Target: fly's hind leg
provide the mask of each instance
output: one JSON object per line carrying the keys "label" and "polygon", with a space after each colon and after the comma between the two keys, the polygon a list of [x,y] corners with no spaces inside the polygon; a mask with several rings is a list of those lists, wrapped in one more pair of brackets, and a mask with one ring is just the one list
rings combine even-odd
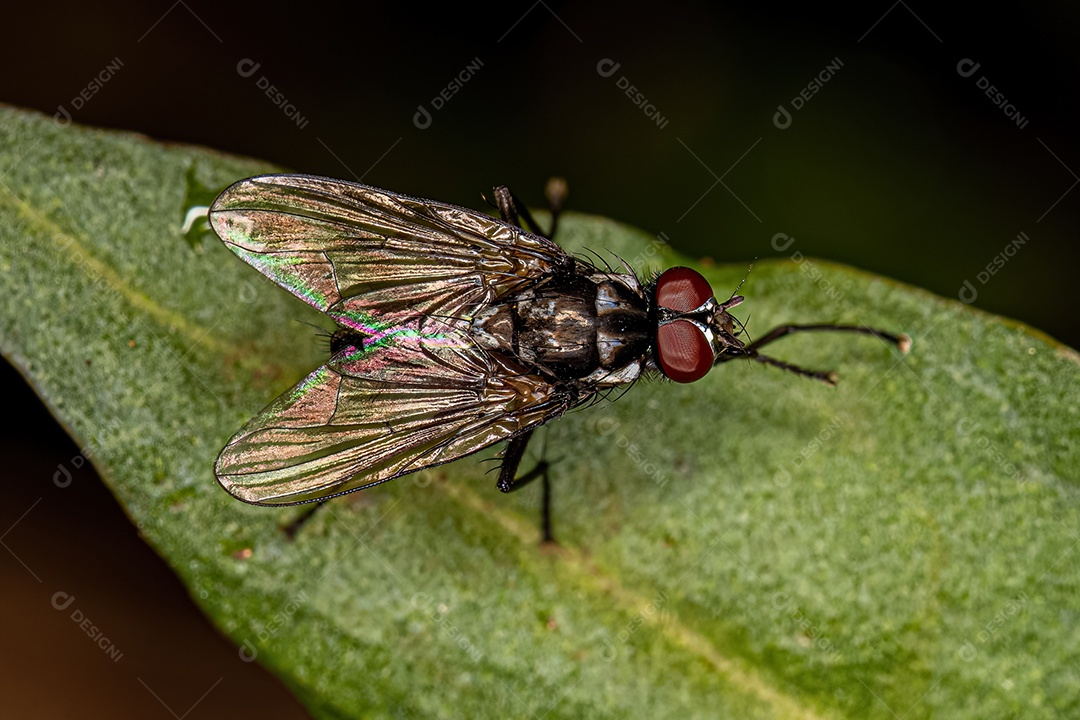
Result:
{"label": "fly's hind leg", "polygon": [[[541,525],[544,543],[554,543],[550,509],[551,485],[548,472],[549,466],[545,455],[532,470],[519,478],[515,477],[529,441],[536,429],[533,428],[511,439],[504,452],[497,487],[504,493],[518,490],[539,477],[542,481]],[[502,220],[517,227],[523,227],[522,220],[533,233],[552,240],[558,227],[558,221],[568,193],[566,181],[561,178],[550,178],[546,186],[545,193],[551,215],[551,226],[546,235],[528,210],[506,186],[494,187],[494,199]]]}
{"label": "fly's hind leg", "polygon": [[554,238],[558,225],[558,220],[563,208],[568,192],[567,182],[562,178],[554,177],[549,180],[545,188],[545,194],[551,216],[551,226],[548,232],[544,232],[523,203],[505,186],[497,186],[494,190],[495,202],[503,221],[518,227],[526,227],[535,234],[550,239]]}
{"label": "fly's hind leg", "polygon": [[539,477],[542,481],[542,496],[541,515],[542,543],[554,543],[550,509],[551,487],[548,472],[550,465],[544,456],[533,469],[519,477],[515,477],[529,441],[535,432],[534,428],[511,439],[504,451],[497,486],[501,492],[509,493],[520,489]]}
{"label": "fly's hind leg", "polygon": [[300,530],[327,501],[324,500],[313,503],[294,519],[278,528],[284,533],[288,540],[294,540],[296,535]]}

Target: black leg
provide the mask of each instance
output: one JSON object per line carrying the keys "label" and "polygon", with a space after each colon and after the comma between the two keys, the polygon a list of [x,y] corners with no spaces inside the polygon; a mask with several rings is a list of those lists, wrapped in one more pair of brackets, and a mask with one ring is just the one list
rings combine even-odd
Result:
{"label": "black leg", "polygon": [[831,386],[837,385],[839,379],[835,371],[814,371],[767,356],[760,355],[754,351],[743,355],[723,357],[723,360],[718,359],[714,365],[724,361],[740,357],[744,357],[805,377],[821,381]]}
{"label": "black leg", "polygon": [[[554,238],[560,216],[567,194],[567,184],[562,178],[551,178],[547,184],[545,192],[552,218],[551,229],[545,234],[524,204],[519,201],[506,186],[497,186],[494,190],[495,202],[503,221],[519,227],[526,227],[534,233],[543,237],[550,239]],[[525,221],[523,226],[521,220]]]}
{"label": "black leg", "polygon": [[515,477],[530,439],[535,431],[534,428],[510,440],[503,455],[497,486],[501,492],[509,493],[520,489],[539,477],[543,480],[541,519],[543,542],[554,542],[550,510],[550,498],[551,490],[548,472],[549,464],[545,458],[541,459],[533,469],[519,477]]}
{"label": "black leg", "polygon": [[549,465],[546,460],[542,460],[538,467],[543,467],[542,478],[542,521],[542,542],[547,543],[555,543],[552,528],[550,507],[551,489],[548,472]]}
{"label": "black leg", "polygon": [[547,237],[553,240],[557,230],[559,218],[568,195],[568,187],[564,178],[558,177],[550,178],[545,188],[545,196],[548,202],[548,207],[551,214],[551,227]]}
{"label": "black leg", "polygon": [[303,513],[286,525],[280,528],[289,540],[293,540],[299,531],[327,501],[323,500],[318,502],[312,503]]}
{"label": "black leg", "polygon": [[740,358],[746,358],[803,376],[818,380],[835,387],[839,378],[834,371],[814,371],[767,356],[761,355],[758,351],[761,347],[783,337],[797,332],[816,331],[847,332],[873,336],[892,343],[905,353],[910,350],[911,338],[905,334],[896,335],[882,330],[863,326],[828,324],[813,324],[809,325],[783,325],[775,328],[764,336],[746,346],[741,351],[721,355],[716,358],[714,365]]}
{"label": "black leg", "polygon": [[892,343],[905,353],[910,349],[911,339],[906,335],[897,335],[878,329],[855,325],[819,324],[811,324],[807,325],[783,325],[775,328],[764,336],[753,342],[745,348],[748,352],[752,352],[782,337],[798,332],[814,331],[847,332],[874,336]]}
{"label": "black leg", "polygon": [[[548,473],[549,465],[546,459],[546,438],[544,456],[531,471],[519,477],[515,477],[529,441],[535,432],[534,428],[510,440],[503,455],[497,486],[500,491],[506,493],[520,489],[538,477],[542,478],[542,491],[541,522],[544,543],[554,543],[550,508],[551,486]],[[495,202],[503,221],[522,228],[521,219],[535,234],[552,239],[558,227],[558,222],[567,194],[567,183],[561,178],[551,178],[546,185],[545,192],[552,218],[550,231],[545,235],[527,208],[510,191],[506,186],[497,186],[494,190]]]}
{"label": "black leg", "polygon": [[506,186],[501,185],[494,188],[494,194],[496,206],[498,209],[502,220],[507,223],[518,227],[522,227],[518,217],[518,203],[516,199]]}
{"label": "black leg", "polygon": [[508,493],[520,489],[541,475],[543,471],[541,467],[544,463],[542,462],[535,468],[517,479],[515,476],[522,460],[527,446],[536,429],[532,429],[511,439],[504,451],[497,486],[501,492]]}

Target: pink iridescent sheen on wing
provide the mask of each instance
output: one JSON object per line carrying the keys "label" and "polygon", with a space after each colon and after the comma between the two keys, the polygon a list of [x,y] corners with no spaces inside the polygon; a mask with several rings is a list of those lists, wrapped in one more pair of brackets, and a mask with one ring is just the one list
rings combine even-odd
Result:
{"label": "pink iridescent sheen on wing", "polygon": [[[359,378],[342,372],[364,359],[351,357],[350,347],[284,394],[238,432],[218,457],[214,471],[225,489],[238,498],[254,504],[277,505],[306,502],[375,485],[421,468],[439,465],[511,437],[566,409],[564,402],[550,386],[536,378],[512,373],[521,368],[501,368],[494,374],[453,375],[447,365],[425,385]],[[376,353],[372,355],[390,376],[395,366]]]}
{"label": "pink iridescent sheen on wing", "polygon": [[237,255],[293,294],[346,325],[359,316],[390,325],[420,315],[456,317],[530,283],[549,272],[565,254],[550,241],[469,209],[401,196],[354,183],[300,175],[277,175],[252,178],[233,185],[221,194],[210,209],[209,218],[214,230]]}
{"label": "pink iridescent sheen on wing", "polygon": [[230,440],[217,459],[214,473],[232,495],[254,504],[279,505],[311,501],[374,485],[422,468],[445,463],[526,431],[567,410],[567,399],[544,380],[511,360],[482,351],[469,336],[470,312],[543,276],[567,257],[555,244],[473,211],[397,195],[360,185],[313,176],[261,176],[236,183],[220,195],[209,212],[213,228],[233,252],[278,284],[326,314],[351,333],[350,344],[254,418]]}

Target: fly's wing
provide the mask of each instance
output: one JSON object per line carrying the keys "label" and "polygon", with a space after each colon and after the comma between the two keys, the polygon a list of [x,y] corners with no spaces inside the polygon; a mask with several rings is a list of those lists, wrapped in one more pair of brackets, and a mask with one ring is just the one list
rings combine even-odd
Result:
{"label": "fly's wing", "polygon": [[278,505],[301,503],[369,487],[420,469],[445,463],[511,437],[560,414],[567,408],[567,398],[546,382],[505,359],[484,353],[451,327],[418,322],[403,327],[383,346],[347,347],[264,410],[233,437],[217,459],[214,472],[225,489],[239,499],[255,504]]}
{"label": "fly's wing", "polygon": [[277,283],[361,336],[363,347],[349,346],[259,414],[231,439],[214,464],[218,479],[232,495],[251,503],[277,505],[311,501],[375,485],[398,476],[452,460],[511,437],[562,413],[568,406],[566,395],[511,361],[476,347],[469,336],[467,314],[503,295],[534,284],[573,261],[554,243],[482,214],[462,208],[404,196],[354,183],[301,175],[269,175],[242,180],[222,192],[208,213],[214,230],[231,250]]}
{"label": "fly's wing", "polygon": [[574,261],[555,243],[480,213],[455,206],[405,196],[356,183],[304,175],[267,175],[241,180],[221,193],[208,211],[211,226],[230,249],[269,278],[334,319],[339,324],[365,334],[420,316],[460,317],[502,295],[518,290]]}

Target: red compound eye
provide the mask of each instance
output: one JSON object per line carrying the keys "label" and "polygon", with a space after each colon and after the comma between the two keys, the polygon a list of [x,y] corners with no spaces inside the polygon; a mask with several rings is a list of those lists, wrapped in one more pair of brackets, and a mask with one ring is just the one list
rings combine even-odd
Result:
{"label": "red compound eye", "polygon": [[714,355],[710,342],[702,331],[692,323],[683,319],[659,326],[657,334],[657,351],[661,367],[665,375],[673,381],[681,383],[689,383],[700,379],[706,375],[714,364]]}
{"label": "red compound eye", "polygon": [[689,312],[699,307],[714,295],[708,282],[701,274],[694,270],[686,267],[675,267],[667,270],[658,277],[656,288],[656,300],[659,306],[678,312]]}

